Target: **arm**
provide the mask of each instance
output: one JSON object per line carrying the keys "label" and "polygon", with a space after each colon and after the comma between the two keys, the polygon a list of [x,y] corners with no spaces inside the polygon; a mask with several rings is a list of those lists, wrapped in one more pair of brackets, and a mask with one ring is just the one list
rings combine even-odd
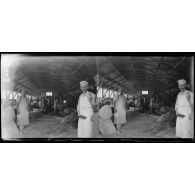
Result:
{"label": "arm", "polygon": [[[90,103],[92,107],[93,112],[94,114],[94,110],[95,98],[95,94],[94,94],[90,92],[89,91],[87,96]],[[93,119],[93,115],[92,113],[90,120],[92,121]]]}
{"label": "arm", "polygon": [[191,120],[192,120],[193,106],[193,93],[192,92],[188,92],[190,93],[189,100],[188,100],[190,105],[191,111],[191,112],[188,117],[190,121]]}
{"label": "arm", "polygon": [[194,93],[190,92],[190,99],[189,104],[190,102],[191,111],[193,111],[193,94]]}
{"label": "arm", "polygon": [[90,92],[88,92],[88,96],[87,96],[90,103],[92,107],[94,107],[95,101],[95,94],[94,94]]}
{"label": "arm", "polygon": [[194,107],[194,101],[193,103],[194,98],[194,94],[192,92],[191,95],[191,99],[192,111]]}

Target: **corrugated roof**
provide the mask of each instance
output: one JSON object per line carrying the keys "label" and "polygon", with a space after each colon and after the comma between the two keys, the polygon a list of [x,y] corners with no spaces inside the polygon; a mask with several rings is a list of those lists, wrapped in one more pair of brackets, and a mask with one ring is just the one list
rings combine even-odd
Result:
{"label": "corrugated roof", "polygon": [[43,91],[54,91],[57,93],[65,94],[79,91],[79,82],[82,80],[94,81],[95,75],[100,75],[99,80],[99,84],[104,87],[108,87],[114,89],[121,87],[128,92],[134,93],[137,91],[145,89],[150,90],[158,89],[175,88],[177,79],[184,78],[190,81],[191,63],[191,57],[169,57],[147,56],[34,56],[20,55],[18,58],[17,65],[11,67],[10,75],[13,81],[14,89],[21,89],[22,86],[30,93],[35,94],[39,94]]}

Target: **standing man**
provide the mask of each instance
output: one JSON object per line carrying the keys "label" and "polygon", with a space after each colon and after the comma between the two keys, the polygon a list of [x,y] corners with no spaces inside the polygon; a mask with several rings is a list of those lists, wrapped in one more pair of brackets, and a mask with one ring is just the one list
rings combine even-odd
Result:
{"label": "standing man", "polygon": [[176,102],[175,106],[175,109],[177,117],[176,124],[176,137],[185,138],[193,138],[193,120],[192,122],[193,116],[192,118],[193,112],[193,93],[185,89],[186,87],[186,81],[182,79],[178,81],[178,86],[180,90],[179,95],[178,93]]}
{"label": "standing man", "polygon": [[123,93],[122,89],[119,89],[119,92],[120,94],[116,96],[114,103],[115,111],[115,118],[114,120],[117,127],[117,133],[120,134],[121,130],[121,126],[126,123],[126,98],[123,94]]}
{"label": "standing man", "polygon": [[93,107],[95,100],[95,95],[87,90],[88,88],[88,82],[86,81],[81,81],[80,84],[80,88],[82,92],[82,93],[79,97],[77,109],[79,119],[78,124],[78,137],[81,138],[89,138],[93,136],[92,133],[92,125],[93,111]]}
{"label": "standing man", "polygon": [[26,97],[26,93],[23,89],[22,94],[23,95],[19,98],[17,106],[17,125],[19,126],[20,134],[23,134],[23,130],[26,125],[29,125],[29,115],[28,102],[28,98]]}

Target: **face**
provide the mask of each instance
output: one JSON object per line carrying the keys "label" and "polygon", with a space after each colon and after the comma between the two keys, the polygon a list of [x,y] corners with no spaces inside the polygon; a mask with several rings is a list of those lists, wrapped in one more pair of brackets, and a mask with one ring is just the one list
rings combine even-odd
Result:
{"label": "face", "polygon": [[80,85],[80,88],[82,92],[86,92],[88,88],[88,86],[81,87]]}
{"label": "face", "polygon": [[184,91],[186,87],[186,84],[178,84],[178,89],[179,87],[180,91]]}

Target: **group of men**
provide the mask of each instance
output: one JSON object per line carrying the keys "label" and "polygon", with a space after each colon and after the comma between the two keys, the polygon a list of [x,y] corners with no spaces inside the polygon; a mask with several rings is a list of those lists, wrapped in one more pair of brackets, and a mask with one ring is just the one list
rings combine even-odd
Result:
{"label": "group of men", "polygon": [[[82,92],[82,93],[79,97],[77,109],[79,119],[78,122],[78,137],[81,138],[88,138],[93,137],[94,133],[93,131],[96,131],[105,128],[103,127],[108,128],[108,131],[115,133],[114,128],[115,128],[111,120],[112,114],[110,106],[105,105],[98,113],[98,110],[94,111],[94,107],[98,105],[98,102],[96,97],[93,93],[88,91],[88,82],[86,81],[81,81],[80,84],[80,88]],[[115,111],[114,118],[114,122],[116,125],[116,133],[120,134],[121,130],[121,126],[126,123],[126,98],[123,94],[123,92],[120,88],[119,92],[121,93],[119,95],[115,97],[114,104]],[[96,124],[96,127],[94,127],[94,124]],[[102,118],[102,120],[99,119]],[[96,117],[93,116],[95,115]]]}
{"label": "group of men", "polygon": [[[123,90],[119,89],[119,95],[115,96],[114,101],[114,124],[112,120],[111,121],[113,114],[110,106],[110,102],[105,102],[104,106],[99,109],[99,104],[96,95],[88,90],[88,81],[80,81],[80,88],[82,93],[79,97],[78,101],[77,110],[79,120],[78,121],[78,138],[89,138],[96,137],[102,133],[109,133],[113,134],[115,133],[120,134],[122,126],[126,123],[126,98],[123,94]],[[176,137],[181,138],[194,138],[193,123],[193,93],[186,89],[186,81],[182,79],[178,81],[178,87],[180,91],[177,96],[175,106],[175,112],[177,117],[176,122]],[[26,125],[29,125],[29,116],[28,99],[26,96],[26,92],[22,90],[22,95],[17,101],[17,106],[16,110],[17,118],[17,128],[14,121],[15,114],[11,105],[10,101],[3,106],[3,112],[5,116],[2,121],[3,125],[8,127],[11,123],[10,129],[14,127],[18,129],[21,134],[23,134],[23,130]]]}
{"label": "group of men", "polygon": [[[93,110],[94,106],[98,104],[96,96],[91,92],[88,91],[88,81],[80,81],[80,88],[82,93],[79,97],[77,109],[79,119],[78,122],[78,138],[89,138],[93,137],[93,130],[94,124],[99,125],[95,129],[101,128],[101,126],[105,125],[105,120],[107,120],[106,126],[111,129],[111,132],[115,132],[112,124],[111,123],[111,111],[107,108],[111,108],[106,105],[100,110],[98,114]],[[176,123],[176,138],[194,138],[193,131],[193,92],[186,90],[186,81],[183,79],[180,80],[178,80],[178,87],[180,91],[177,96],[175,107],[176,115],[177,116]],[[126,98],[123,94],[123,92],[120,88],[119,93],[114,99],[114,122],[116,126],[116,133],[120,134],[122,125],[126,123]],[[95,113],[99,117],[94,117]],[[106,119],[100,120],[101,117]]]}

